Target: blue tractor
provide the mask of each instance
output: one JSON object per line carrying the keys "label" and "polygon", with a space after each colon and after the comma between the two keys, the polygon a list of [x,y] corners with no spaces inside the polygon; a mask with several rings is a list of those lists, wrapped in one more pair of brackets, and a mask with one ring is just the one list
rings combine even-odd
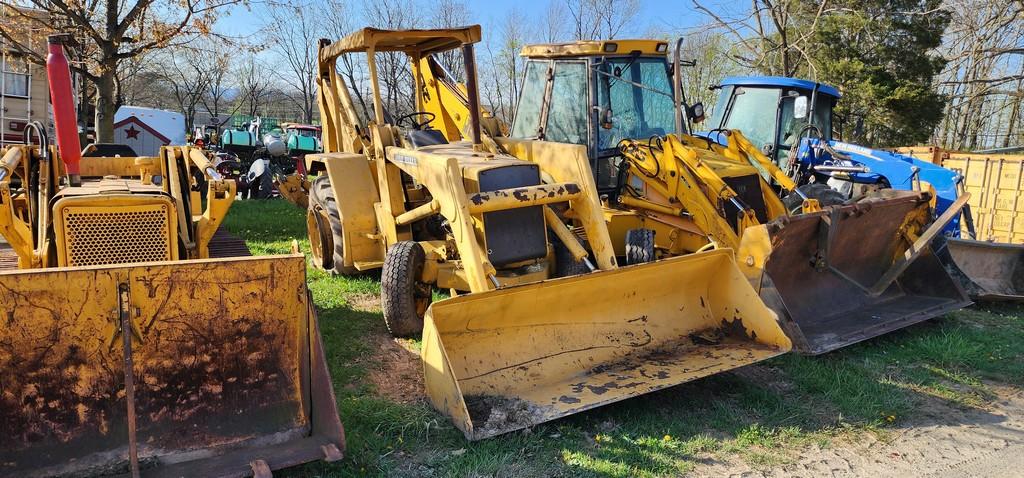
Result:
{"label": "blue tractor", "polygon": [[973,236],[973,226],[969,210],[961,193],[962,176],[959,172],[908,156],[846,143],[833,138],[833,109],[842,96],[835,87],[806,80],[780,77],[750,76],[727,78],[713,88],[719,91],[718,99],[706,124],[708,138],[723,144],[727,141],[723,130],[738,129],[793,178],[805,196],[817,199],[824,205],[838,204],[874,194],[883,194],[886,189],[909,190],[934,189],[936,214],[943,220],[951,216],[936,247],[936,252],[973,298],[1024,300],[1024,246],[988,243],[960,237],[962,226],[966,226],[968,236]]}

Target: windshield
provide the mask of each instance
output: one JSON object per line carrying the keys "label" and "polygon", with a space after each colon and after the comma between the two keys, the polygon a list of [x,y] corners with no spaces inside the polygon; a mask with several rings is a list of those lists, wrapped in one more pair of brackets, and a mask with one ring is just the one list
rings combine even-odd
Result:
{"label": "windshield", "polygon": [[774,138],[776,114],[780,90],[772,88],[735,87],[734,99],[725,123],[722,127],[729,129],[739,129],[757,148],[762,148],[766,144],[774,144]]}
{"label": "windshield", "polygon": [[673,132],[675,122],[671,86],[664,58],[614,58],[599,64],[596,71],[598,95],[598,104],[601,114],[598,121],[599,150],[615,148],[622,139],[646,139],[655,135],[662,136]]}

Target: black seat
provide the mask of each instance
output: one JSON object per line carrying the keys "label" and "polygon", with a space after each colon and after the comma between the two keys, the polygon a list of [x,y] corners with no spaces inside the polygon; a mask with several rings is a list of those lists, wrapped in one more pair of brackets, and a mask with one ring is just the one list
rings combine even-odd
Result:
{"label": "black seat", "polygon": [[426,146],[448,144],[448,142],[444,136],[439,130],[431,129],[426,129],[424,130],[411,130],[407,132],[407,138],[414,149]]}

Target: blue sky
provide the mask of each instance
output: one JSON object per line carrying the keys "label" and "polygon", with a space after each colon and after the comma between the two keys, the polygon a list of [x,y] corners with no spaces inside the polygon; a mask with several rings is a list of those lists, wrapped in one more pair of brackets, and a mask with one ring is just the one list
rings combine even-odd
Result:
{"label": "blue sky", "polygon": [[[689,0],[640,0],[640,10],[635,21],[635,28],[631,35],[626,36],[638,37],[653,31],[666,31],[673,32],[702,23],[703,18],[693,11]],[[485,25],[484,35],[486,40],[488,32],[486,28],[488,24],[497,23],[513,9],[518,9],[529,18],[536,18],[546,11],[549,1],[565,1],[563,0],[468,0],[464,2],[470,11],[471,22]],[[247,7],[235,7],[217,23],[218,31],[233,35],[249,35],[257,32],[264,21],[259,13],[264,5],[262,1],[254,1]],[[352,0],[351,4],[358,8],[362,2]],[[421,0],[422,5],[430,6],[430,0]],[[429,18],[429,12],[423,15]],[[666,14],[673,11],[679,13]]]}

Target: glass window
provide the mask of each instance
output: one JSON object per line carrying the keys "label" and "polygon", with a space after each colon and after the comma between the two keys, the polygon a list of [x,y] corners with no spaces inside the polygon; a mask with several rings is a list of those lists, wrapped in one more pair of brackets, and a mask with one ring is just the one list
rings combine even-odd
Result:
{"label": "glass window", "polygon": [[587,144],[588,135],[587,131],[588,89],[586,70],[586,64],[582,62],[557,62],[554,71],[550,104],[543,138],[548,141],[575,144]]}
{"label": "glass window", "polygon": [[2,64],[3,76],[3,94],[11,96],[28,96],[29,80],[30,79],[25,61],[8,59]]}
{"label": "glass window", "polygon": [[527,63],[524,81],[510,137],[519,138],[533,138],[537,137],[540,124],[540,117],[545,91],[548,62],[531,61]]}
{"label": "glass window", "polygon": [[706,124],[710,128],[716,129],[721,127],[721,123],[729,100],[732,94],[733,85],[725,85],[720,90],[716,102],[711,111],[711,116]]}
{"label": "glass window", "polygon": [[644,139],[657,135],[661,136],[674,132],[675,122],[671,85],[664,58],[615,58],[597,66],[598,104],[601,109],[599,120],[600,149],[616,148],[621,139]]}
{"label": "glass window", "polygon": [[733,96],[733,103],[724,127],[730,129],[738,129],[750,140],[752,144],[760,149],[767,143],[774,143],[775,119],[780,92],[778,89],[737,87]]}

